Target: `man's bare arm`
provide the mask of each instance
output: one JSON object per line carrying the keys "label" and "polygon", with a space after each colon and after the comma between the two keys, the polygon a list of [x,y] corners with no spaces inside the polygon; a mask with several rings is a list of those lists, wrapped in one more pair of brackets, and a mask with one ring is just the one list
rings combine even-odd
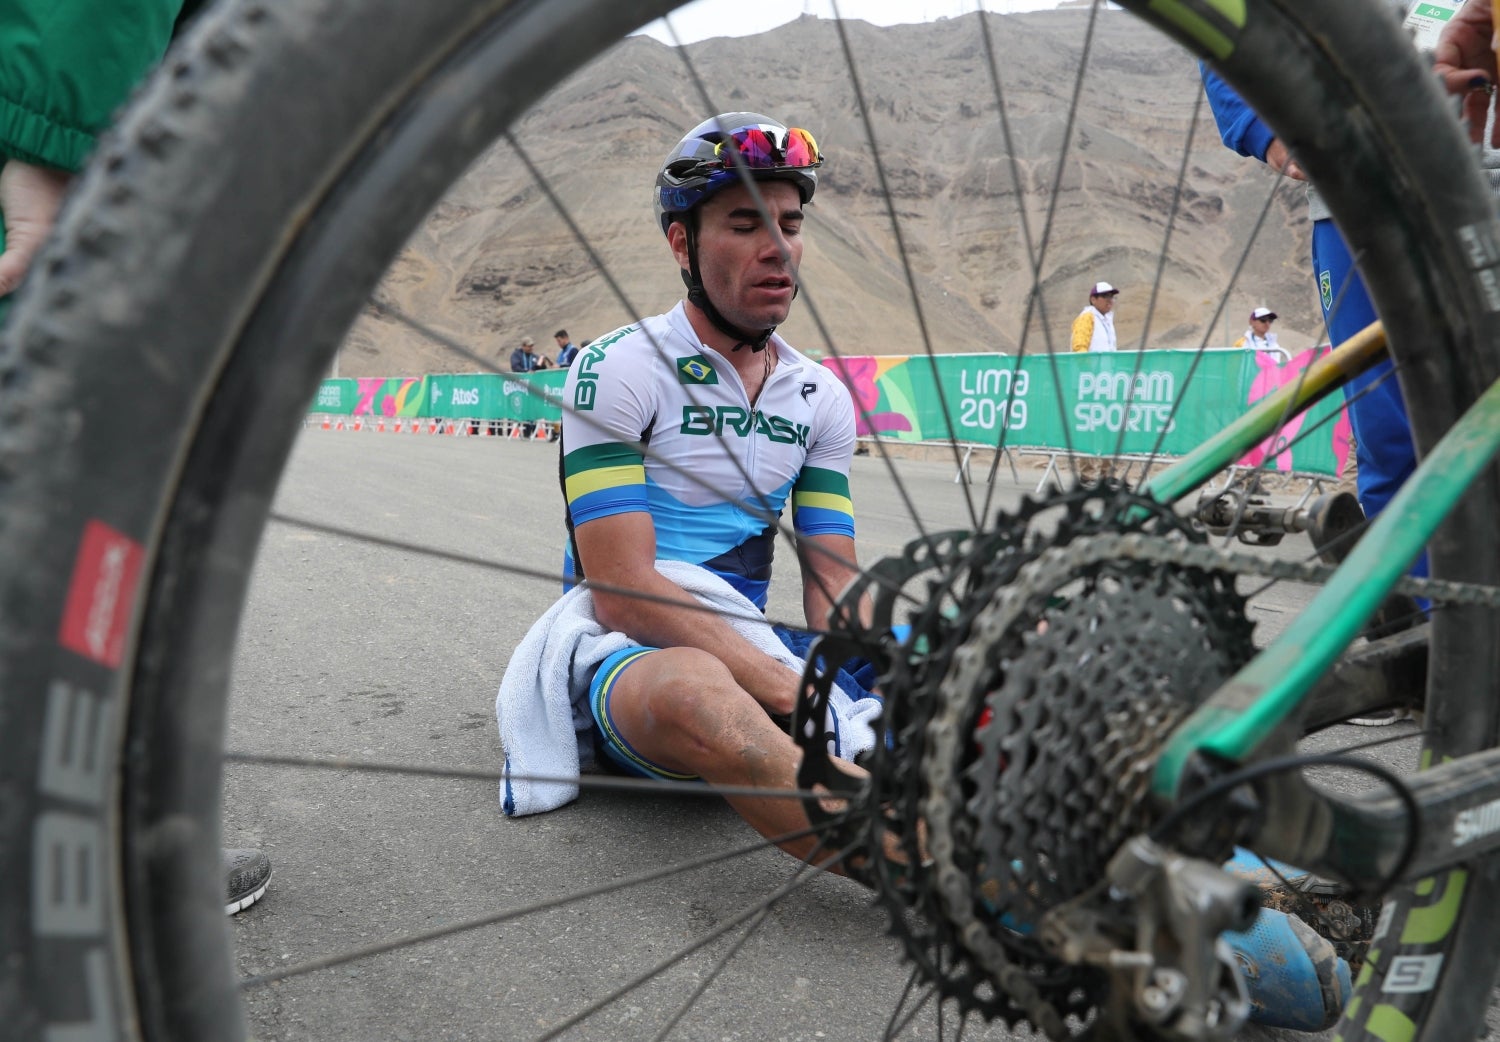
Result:
{"label": "man's bare arm", "polygon": [[[849,583],[861,574],[857,564],[855,539],[842,535],[801,536],[808,546],[801,552],[804,613],[808,629],[827,630],[832,610]],[[867,598],[860,606],[862,620],[868,623],[870,616],[870,606]]]}

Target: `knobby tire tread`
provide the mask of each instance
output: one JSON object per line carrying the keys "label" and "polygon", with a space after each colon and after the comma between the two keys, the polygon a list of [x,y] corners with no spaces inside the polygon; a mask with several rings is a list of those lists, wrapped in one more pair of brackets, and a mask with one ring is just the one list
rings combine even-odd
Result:
{"label": "knobby tire tread", "polygon": [[[595,54],[629,17],[616,0],[493,0],[318,0],[294,7],[246,0],[206,11],[101,147],[0,338],[0,788],[10,808],[0,824],[0,959],[18,984],[0,989],[0,1018],[22,1038],[41,1037],[46,1024],[97,1014],[127,1021],[137,1011],[148,1039],[239,1038],[238,1005],[225,938],[217,866],[218,748],[224,726],[222,700],[189,697],[224,687],[234,627],[256,540],[300,411],[371,284],[439,191],[487,141],[451,132],[431,170],[349,273],[330,274],[319,247],[350,241],[350,214],[383,198],[386,171],[413,172],[379,153],[379,135],[414,105],[438,105],[423,89],[489,34],[579,17],[570,39],[578,57]],[[1357,0],[1256,0],[1226,74],[1291,140],[1346,221],[1391,198],[1409,207],[1401,235],[1423,243],[1421,273],[1381,230],[1349,227],[1358,247],[1393,263],[1368,275],[1409,378],[1404,384],[1425,445],[1500,372],[1496,333],[1450,231],[1455,221],[1479,219],[1471,188],[1450,188],[1452,150],[1409,147],[1434,120],[1432,98],[1384,74],[1375,60],[1395,39]],[[141,547],[143,574],[136,603],[150,605],[115,669],[56,648],[57,623],[83,523],[100,520]],[[37,936],[28,903],[37,824],[47,815],[70,815],[106,836],[131,835],[93,932]],[[1434,648],[1434,752],[1445,756],[1495,744],[1500,718],[1492,696],[1497,667],[1492,614],[1464,609],[1445,621]],[[1473,864],[1463,907],[1444,951],[1447,971],[1419,1007],[1418,1040],[1448,1042],[1480,1023],[1498,958],[1483,914],[1500,901],[1500,857]],[[97,739],[110,767],[83,798],[39,789],[45,716],[61,690],[100,713]],[[1335,150],[1305,113],[1339,76],[1338,55],[1348,55],[1352,94],[1381,118],[1357,123]],[[1473,537],[1500,508],[1493,472],[1433,551],[1438,575],[1464,555],[1474,578]],[[551,53],[543,66],[512,55],[517,107],[570,65]],[[1345,147],[1393,151],[1390,167],[1339,170]],[[106,1002],[78,982],[97,955],[108,968]],[[305,355],[280,345],[292,319],[312,322]],[[328,287],[326,306],[298,294],[297,274]],[[1440,343],[1413,348],[1412,330],[1442,328]],[[1327,46],[1288,45],[1295,25]],[[1500,579],[1490,550],[1478,563],[1486,582]],[[669,3],[634,4],[642,23]],[[125,763],[125,742],[157,753]],[[124,769],[120,789],[107,786],[114,765]],[[245,434],[257,422],[274,432]]]}

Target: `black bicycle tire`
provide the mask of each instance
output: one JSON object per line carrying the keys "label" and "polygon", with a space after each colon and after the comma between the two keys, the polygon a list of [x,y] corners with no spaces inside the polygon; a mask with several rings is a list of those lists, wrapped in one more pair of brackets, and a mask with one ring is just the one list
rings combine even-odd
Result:
{"label": "black bicycle tire", "polygon": [[[545,89],[531,56],[568,54],[581,63],[673,5],[662,0],[382,3],[324,0],[276,7],[252,0],[205,11],[110,133],[59,218],[56,234],[15,304],[0,353],[0,473],[6,575],[0,656],[6,808],[0,880],[11,899],[0,914],[0,1014],[15,1038],[46,1037],[52,1029],[140,1032],[150,1039],[234,1039],[244,1032],[224,924],[217,835],[222,699],[229,658],[250,560],[299,414],[365,294],[343,300],[327,342],[302,351],[244,349],[254,340],[252,312],[278,306],[266,283],[293,250],[296,230],[337,205],[339,174],[402,116],[402,107],[471,47],[507,48],[508,89],[482,111],[448,119],[447,162],[424,156],[446,176],[406,187],[401,212],[364,224],[361,260],[388,257],[475,153]],[[46,533],[89,525],[129,560],[151,559],[153,576],[134,591],[153,605],[136,631],[109,635],[133,648],[87,658],[57,644],[64,596],[58,577],[72,574],[77,538],[52,542]],[[52,820],[74,821],[85,832],[74,848],[99,864],[93,907],[72,909],[69,921],[41,923],[26,899],[42,889],[43,843],[32,834]],[[52,690],[51,703],[94,737],[85,777],[68,750],[42,748],[49,701],[32,693]],[[141,415],[123,417],[128,439],[89,422],[110,399],[152,403]],[[94,305],[129,284],[128,318]],[[214,392],[242,380],[253,400]],[[90,383],[88,371],[145,376]],[[103,836],[136,836],[106,854]],[[232,164],[218,134],[233,126]],[[133,335],[144,325],[160,329],[148,342]],[[246,409],[265,422],[238,428]],[[366,292],[384,264],[365,270]],[[281,142],[275,158],[255,143]]]}
{"label": "black bicycle tire", "polygon": [[[57,237],[17,306],[0,351],[0,736],[0,782],[9,799],[0,827],[0,884],[7,895],[33,895],[40,823],[73,820],[92,845],[126,830],[137,841],[109,854],[111,870],[97,922],[39,935],[27,901],[0,904],[0,962],[7,976],[0,1013],[22,1038],[96,1009],[85,968],[103,964],[103,1004],[153,1038],[234,1038],[236,1001],[225,945],[217,868],[217,751],[223,726],[221,701],[196,696],[223,683],[240,600],[251,556],[295,424],[327,359],[386,260],[469,155],[547,85],[531,61],[511,92],[467,128],[429,127],[455,136],[385,222],[353,229],[346,215],[360,191],[388,193],[365,146],[400,122],[402,108],[456,52],[494,42],[501,21],[518,48],[525,28],[580,60],[669,3],[626,5],[578,0],[502,3],[321,0],[293,9],[246,1],[206,14],[107,142],[64,214]],[[1388,319],[1398,355],[1419,377],[1405,386],[1426,446],[1500,369],[1478,282],[1452,232],[1480,221],[1474,186],[1453,187],[1452,149],[1402,147],[1431,129],[1436,100],[1402,81],[1403,103],[1376,122],[1406,161],[1384,176],[1341,177],[1330,154],[1349,154],[1317,139],[1305,116],[1277,105],[1281,90],[1311,108],[1287,68],[1309,54],[1285,43],[1293,23],[1339,43],[1338,54],[1388,54],[1394,34],[1360,27],[1368,12],[1352,0],[1331,1],[1312,12],[1270,0],[1255,5],[1224,72],[1288,137],[1345,218],[1369,212],[1368,204],[1424,201],[1422,225],[1399,234],[1424,239],[1432,276],[1405,280],[1399,264],[1369,279],[1375,297],[1409,302]],[[123,534],[152,578],[138,589],[151,611],[91,661],[58,646],[57,635],[86,522]],[[1452,653],[1495,620],[1479,610],[1456,613],[1433,654],[1439,689],[1496,674],[1493,646],[1485,657]],[[1477,698],[1434,701],[1439,756],[1495,742],[1496,713]],[[1422,1039],[1453,1038],[1488,992],[1489,974],[1442,980],[1424,1011]],[[68,719],[105,754],[96,768],[60,782],[45,738],[47,705],[89,709]],[[1476,574],[1467,535],[1500,504],[1493,475],[1433,551],[1436,574]],[[1445,951],[1454,966],[1495,965],[1479,916],[1464,916]],[[112,395],[153,403],[126,439],[101,405]],[[326,265],[333,247],[362,264],[342,267],[323,297],[292,276]],[[1402,357],[1412,329],[1431,322],[1450,336],[1441,351]],[[1383,228],[1350,238],[1377,257],[1399,252]],[[292,315],[304,319],[305,348],[293,351],[277,338]],[[1500,889],[1479,872],[1465,901],[1493,901]],[[307,127],[305,98],[322,93],[318,127]],[[262,144],[290,132],[292,144],[269,158]],[[144,742],[188,755],[138,756]],[[1492,552],[1479,571],[1496,580]],[[110,716],[128,706],[129,727]]]}
{"label": "black bicycle tire", "polygon": [[[1317,183],[1355,257],[1387,331],[1420,454],[1425,452],[1500,374],[1500,322],[1496,321],[1497,228],[1493,203],[1433,76],[1423,66],[1393,19],[1354,4],[1271,1],[1235,39],[1235,53],[1218,60],[1204,53],[1277,132]],[[1392,1023],[1414,1024],[1413,1040],[1470,1038],[1482,1030],[1500,955],[1485,920],[1500,895],[1500,859],[1490,857],[1391,894],[1339,1034],[1345,1041],[1386,1036]],[[1500,709],[1492,695],[1500,666],[1493,640],[1500,618],[1493,610],[1444,610],[1434,621],[1430,650],[1425,751],[1434,762],[1492,746],[1500,739]],[[1500,573],[1494,541],[1479,534],[1500,501],[1500,482],[1493,462],[1429,545],[1432,573],[1493,583]],[[1259,38],[1282,18],[1301,26],[1300,45],[1265,46]],[[1390,263],[1392,235],[1421,239],[1420,258],[1414,265]],[[1347,85],[1340,93],[1312,89],[1308,76]],[[1317,115],[1325,110],[1351,114],[1331,124]],[[1377,126],[1359,125],[1373,112]]]}

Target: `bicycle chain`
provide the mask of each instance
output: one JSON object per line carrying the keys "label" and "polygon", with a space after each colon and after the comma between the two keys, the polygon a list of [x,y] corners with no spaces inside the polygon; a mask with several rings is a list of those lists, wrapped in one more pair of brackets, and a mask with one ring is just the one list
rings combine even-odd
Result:
{"label": "bicycle chain", "polygon": [[[1147,548],[1138,542],[1119,547],[1114,553],[1132,559],[1217,571],[1240,576],[1249,576],[1319,585],[1328,583],[1339,567],[1310,561],[1301,562],[1271,559],[1203,544],[1195,544],[1174,550],[1163,545]],[[1392,591],[1428,599],[1435,603],[1475,605],[1500,609],[1500,587],[1444,580],[1403,576],[1392,587]],[[1118,534],[1116,538],[1141,538],[1132,534]],[[1112,535],[1104,534],[1094,538],[1108,540]]]}

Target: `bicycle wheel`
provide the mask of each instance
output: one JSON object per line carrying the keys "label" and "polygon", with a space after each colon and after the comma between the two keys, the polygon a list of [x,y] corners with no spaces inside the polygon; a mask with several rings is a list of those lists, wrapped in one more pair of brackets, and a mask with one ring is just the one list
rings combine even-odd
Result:
{"label": "bicycle wheel", "polygon": [[[241,1038],[239,986],[225,936],[216,860],[225,690],[251,564],[279,476],[316,383],[385,267],[449,183],[568,71],[674,3],[580,0],[311,2],[286,8],[245,0],[208,12],[131,109],[66,208],[57,239],[13,314],[0,357],[0,721],[0,772],[7,798],[0,820],[0,941],[7,1022],[24,1038]],[[1483,280],[1494,258],[1474,251],[1494,238],[1493,218],[1456,132],[1442,133],[1442,102],[1426,89],[1397,31],[1349,0],[1310,5],[1263,0],[1236,25],[1211,4],[1175,3],[1191,47],[1215,54],[1228,77],[1292,144],[1348,231],[1392,339],[1420,445],[1429,446],[1500,372],[1499,335]],[[1423,1041],[1455,1038],[1478,1022],[1496,964],[1481,913],[1500,896],[1500,876],[1488,860],[1396,902],[1402,958],[1440,967],[1424,990],[1395,993],[1371,977],[1346,1039],[1383,1031],[1374,1010],[1394,1009]],[[1434,622],[1430,754],[1455,756],[1496,742],[1494,613],[1456,607]],[[1434,575],[1495,583],[1500,564],[1488,533],[1500,496],[1493,472],[1456,510],[1432,550]],[[754,1008],[742,991],[716,1026],[726,1035],[743,1027],[811,1036],[805,1004]],[[547,1033],[563,1020],[547,995],[497,1029],[503,1038]],[[587,964],[551,962],[545,937],[524,962],[566,975]],[[983,998],[959,1007],[1038,1021]],[[118,402],[151,403],[121,418]],[[1330,126],[1320,113],[1349,113]]]}

